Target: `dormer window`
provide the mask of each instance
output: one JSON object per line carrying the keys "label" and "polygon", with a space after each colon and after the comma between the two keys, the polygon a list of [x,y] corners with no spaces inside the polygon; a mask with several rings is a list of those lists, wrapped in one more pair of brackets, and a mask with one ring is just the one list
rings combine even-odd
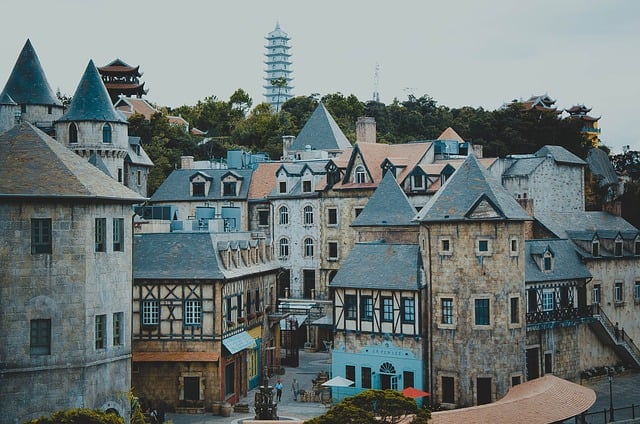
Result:
{"label": "dormer window", "polygon": [[280,181],[279,184],[279,193],[286,193],[287,191],[287,182],[285,181]]}
{"label": "dormer window", "polygon": [[592,243],[592,256],[595,257],[599,257],[600,255],[600,245],[598,240],[593,240]]}
{"label": "dormer window", "polygon": [[424,189],[424,176],[422,175],[415,175],[412,177],[412,181],[413,189],[415,190],[419,190]]}
{"label": "dormer window", "polygon": [[105,123],[102,128],[103,136],[103,143],[112,143],[112,129],[110,124],[106,123]]}
{"label": "dormer window", "polygon": [[551,256],[545,256],[543,259],[543,270],[546,271],[551,271],[552,269],[552,260]]}
{"label": "dormer window", "polygon": [[78,143],[78,132],[77,127],[75,123],[71,123],[69,126],[69,133],[68,135],[69,139],[69,143]]}
{"label": "dormer window", "polygon": [[614,256],[618,257],[622,257],[623,255],[623,242],[621,238],[619,237],[615,240],[614,247]]}
{"label": "dormer window", "polygon": [[192,185],[192,195],[195,197],[204,197],[205,195],[205,183],[203,182],[193,182]]}
{"label": "dormer window", "polygon": [[634,255],[636,256],[640,256],[640,239],[636,239],[636,240],[634,243]]}
{"label": "dormer window", "polygon": [[367,182],[366,181],[366,174],[364,166],[360,165],[356,167],[355,174],[355,180],[354,182],[359,184]]}
{"label": "dormer window", "polygon": [[237,194],[236,190],[237,186],[237,184],[234,180],[233,182],[224,182],[223,185],[223,196],[236,196]]}
{"label": "dormer window", "polygon": [[311,182],[310,180],[307,180],[303,181],[303,192],[308,193],[309,193],[312,191],[311,186],[312,188]]}

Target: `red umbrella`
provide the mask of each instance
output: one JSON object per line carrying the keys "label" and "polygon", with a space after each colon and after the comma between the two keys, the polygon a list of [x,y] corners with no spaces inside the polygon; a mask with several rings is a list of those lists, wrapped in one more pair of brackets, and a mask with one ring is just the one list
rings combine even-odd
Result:
{"label": "red umbrella", "polygon": [[421,398],[427,396],[431,395],[430,394],[421,390],[417,389],[413,387],[409,387],[402,390],[403,395],[407,397],[417,399],[417,398]]}

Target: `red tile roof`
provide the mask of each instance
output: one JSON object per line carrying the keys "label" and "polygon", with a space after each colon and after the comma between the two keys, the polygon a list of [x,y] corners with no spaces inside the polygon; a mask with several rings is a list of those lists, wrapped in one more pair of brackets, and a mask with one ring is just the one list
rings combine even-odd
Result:
{"label": "red tile roof", "polygon": [[277,169],[283,164],[278,162],[266,162],[258,164],[258,168],[254,172],[252,176],[248,194],[248,199],[263,199],[267,197],[274,188],[277,180],[276,175]]}

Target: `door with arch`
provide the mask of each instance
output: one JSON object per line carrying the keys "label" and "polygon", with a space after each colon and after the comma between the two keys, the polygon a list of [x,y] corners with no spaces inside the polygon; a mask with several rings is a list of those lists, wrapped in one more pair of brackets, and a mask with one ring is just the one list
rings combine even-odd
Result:
{"label": "door with arch", "polygon": [[384,362],[380,367],[379,371],[380,377],[380,389],[385,390],[387,389],[396,390],[398,389],[398,377],[395,368],[392,363],[388,362]]}

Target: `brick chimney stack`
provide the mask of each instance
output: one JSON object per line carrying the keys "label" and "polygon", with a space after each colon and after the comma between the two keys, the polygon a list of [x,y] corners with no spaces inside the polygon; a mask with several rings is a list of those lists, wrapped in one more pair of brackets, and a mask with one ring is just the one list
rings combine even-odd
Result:
{"label": "brick chimney stack", "polygon": [[376,125],[375,118],[371,117],[359,117],[356,123],[356,143],[376,143]]}

